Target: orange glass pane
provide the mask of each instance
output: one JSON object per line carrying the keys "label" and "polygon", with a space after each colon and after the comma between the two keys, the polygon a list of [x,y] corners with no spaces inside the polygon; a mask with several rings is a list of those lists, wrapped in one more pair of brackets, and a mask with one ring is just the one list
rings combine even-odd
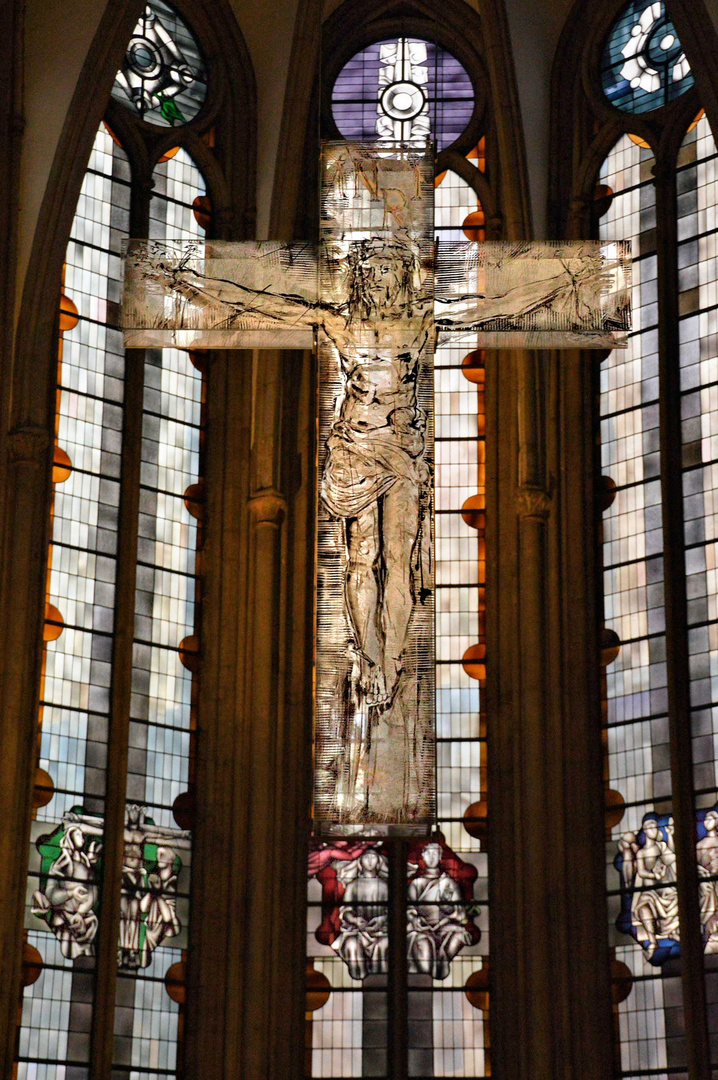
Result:
{"label": "orange glass pane", "polygon": [[59,610],[53,605],[47,602],[45,612],[45,621],[43,637],[46,642],[57,640],[64,630],[64,620]]}
{"label": "orange glass pane", "polygon": [[200,666],[199,644],[199,640],[196,634],[183,638],[178,649],[181,662],[185,668],[193,672],[198,671]]}
{"label": "orange glass pane", "polygon": [[485,679],[486,675],[486,666],[485,662],[486,654],[486,644],[479,643],[469,647],[465,652],[462,660],[462,664],[467,674],[472,678],[479,680]]}
{"label": "orange glass pane", "polygon": [[212,207],[211,198],[207,195],[198,195],[193,202],[193,214],[198,225],[206,231],[211,223]]}
{"label": "orange glass pane", "polygon": [[474,1008],[487,1011],[489,1007],[489,971],[488,960],[484,958],[484,965],[481,969],[470,974],[465,985],[464,991],[467,999]]}
{"label": "orange glass pane", "polygon": [[54,794],[54,784],[52,779],[48,772],[38,766],[35,772],[35,778],[33,790],[33,806],[36,810],[46,805],[50,802]]}
{"label": "orange glass pane", "polygon": [[184,1004],[186,1000],[186,966],[184,962],[180,961],[170,966],[166,973],[164,982],[166,991],[169,997],[178,1004]]}
{"label": "orange glass pane", "polygon": [[61,447],[55,446],[53,463],[52,478],[53,483],[61,483],[68,479],[72,471],[72,463],[70,457]]}
{"label": "orange glass pane", "polygon": [[70,297],[63,293],[60,299],[60,305],[59,328],[63,333],[74,328],[79,320],[79,313],[76,306]]}
{"label": "orange glass pane", "polygon": [[477,242],[485,240],[485,216],[482,209],[478,209],[467,216],[462,224],[463,231],[469,240]]}
{"label": "orange glass pane", "polygon": [[311,964],[308,963],[306,977],[306,1012],[313,1012],[323,1007],[329,999],[331,992],[331,985],[327,977],[322,973],[315,970]]}

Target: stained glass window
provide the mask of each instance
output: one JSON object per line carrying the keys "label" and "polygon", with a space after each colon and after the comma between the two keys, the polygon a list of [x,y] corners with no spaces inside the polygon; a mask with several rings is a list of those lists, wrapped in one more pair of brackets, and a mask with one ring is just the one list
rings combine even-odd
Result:
{"label": "stained glass window", "polygon": [[[57,374],[56,460],[48,573],[48,622],[40,698],[39,764],[50,780],[32,827],[26,915],[27,940],[41,955],[43,966],[39,979],[25,990],[18,1053],[18,1076],[52,1076],[70,1060],[84,1076],[89,1067],[97,927],[101,894],[102,820],[105,808],[108,728],[110,723],[120,468],[123,429],[124,353],[117,315],[120,296],[120,243],[129,232],[130,172],[126,156],[103,125],[97,134],[81,192],[67,250],[60,319],[61,330]],[[92,815],[97,830],[83,832],[79,818]]]}
{"label": "stained glass window", "polygon": [[133,109],[140,118],[156,125],[173,127],[193,119],[199,112],[205,100],[207,91],[205,65],[198,42],[185,22],[172,7],[161,0],[153,0],[145,6],[132,35],[123,62],[112,89],[112,97],[127,107]]}
{"label": "stained glass window", "polygon": [[684,93],[695,81],[674,26],[667,14],[663,0],[647,3],[643,0],[632,0],[611,29],[603,50],[601,76],[604,93],[613,105],[625,112],[640,113],[651,111],[669,103]]}
{"label": "stained glass window", "polygon": [[[388,1019],[401,996],[408,1026],[408,1076],[490,1076],[486,755],[484,703],[485,477],[484,362],[471,336],[439,348],[435,353],[437,761],[438,831],[430,841],[410,842],[400,852],[394,842],[341,841],[313,846],[309,859],[309,906],[307,932],[306,1076],[327,1077],[390,1076],[392,1043]],[[483,237],[483,212],[473,186],[449,170],[435,179],[435,230],[445,240]],[[408,970],[406,985],[397,990],[390,973],[390,922],[395,905],[389,890],[390,867],[398,862],[407,878],[407,904],[402,908]],[[476,169],[485,169],[484,140],[468,157]],[[443,918],[438,918],[429,901],[444,896]]]}
{"label": "stained glass window", "polygon": [[[689,1061],[682,980],[685,965],[686,909],[699,927],[705,968],[708,1031],[712,1047],[717,1028],[711,1004],[717,990],[714,957],[718,834],[715,701],[717,586],[715,574],[713,509],[716,415],[716,299],[715,237],[718,200],[715,165],[718,155],[707,119],[701,114],[688,130],[675,163],[676,204],[662,225],[677,238],[674,293],[680,345],[675,354],[662,355],[658,336],[668,317],[658,302],[658,273],[671,273],[671,264],[658,243],[653,152],[639,139],[625,134],[609,154],[601,173],[602,191],[612,193],[600,227],[602,239],[634,236],[634,328],[626,354],[612,353],[601,367],[601,440],[605,506],[602,523],[605,621],[609,631],[605,644],[607,828],[607,875],[619,1070],[622,1075],[683,1073]],[[693,791],[684,791],[686,772],[675,773],[676,738],[676,662],[666,649],[669,634],[687,650]],[[687,882],[678,873],[677,834],[688,826],[698,874]],[[678,515],[684,543],[680,558],[664,548],[664,519]],[[672,422],[681,430],[681,453],[677,457],[668,437]],[[668,501],[666,492],[674,482],[682,486],[682,508]],[[694,805],[687,822],[677,815],[687,792]],[[671,588],[676,614],[667,626],[666,591]],[[687,903],[681,918],[678,907],[681,889]],[[675,377],[678,393],[666,391]]]}
{"label": "stained glass window", "polygon": [[356,55],[344,66],[335,83],[332,95],[332,113],[341,135],[348,140],[388,142],[403,141],[421,147],[428,139],[435,140],[440,150],[452,144],[465,130],[474,110],[474,89],[468,74],[458,60],[444,49],[429,42],[407,38],[399,38],[373,44]]}
{"label": "stained glass window", "polygon": [[[655,185],[652,152],[626,135],[615,145],[602,167],[600,181],[611,189],[614,197],[600,228],[601,239],[633,238],[633,329],[626,352],[614,351],[601,367],[601,471],[615,483],[615,497],[603,516],[604,619],[621,640],[619,655],[605,668],[607,708],[605,742],[608,791],[619,794],[607,848],[607,883],[609,899],[609,929],[617,999],[630,992],[615,1005],[621,1051],[621,1069],[627,1074],[685,1063],[680,982],[674,967],[660,965],[671,947],[666,936],[658,952],[639,946],[635,939],[643,925],[632,909],[633,894],[624,889],[633,853],[630,836],[638,846],[655,831],[664,845],[671,808],[664,598],[663,547],[660,472]],[[658,902],[675,903],[675,889],[657,887],[649,895]]]}
{"label": "stained glass window", "polygon": [[[134,804],[146,808],[145,874],[144,908],[138,923],[122,921],[115,1019],[115,1070],[131,1070],[133,1077],[175,1072],[179,1069],[181,1006],[172,991],[172,979],[182,983],[189,925],[191,839],[182,809],[193,791],[198,656],[196,559],[203,504],[200,477],[200,456],[203,434],[203,379],[190,354],[176,350],[148,350],[145,356],[135,618],[127,789],[128,818]],[[149,230],[186,239],[205,236],[192,204],[205,195],[204,179],[183,149],[155,168]]]}
{"label": "stained glass window", "polygon": [[[201,543],[204,499],[201,466],[204,425],[202,364],[196,356],[177,351],[135,353],[128,363],[119,331],[122,242],[139,228],[183,239],[203,237],[211,221],[211,203],[199,170],[183,147],[173,146],[156,165],[146,207],[132,199],[133,167],[115,135],[104,122],[98,131],[80,193],[63,270],[56,400],[56,439],[34,811],[27,892],[25,941],[40,976],[25,986],[17,1055],[18,1076],[88,1075],[97,1065],[92,1058],[97,1025],[113,1028],[113,1016],[95,1014],[95,988],[97,963],[116,965],[113,1076],[158,1077],[181,1073],[193,818],[199,651],[199,591],[196,562]],[[199,51],[187,27],[160,1],[145,10],[129,50],[136,45],[140,30],[179,65],[180,53],[199,74]],[[107,791],[125,791],[122,871],[116,880],[105,880]],[[184,121],[198,111],[204,96],[204,83],[188,97],[159,89],[158,123],[175,122],[164,106],[175,99],[185,108]],[[120,916],[116,947],[99,953],[103,912],[109,907]],[[134,640],[117,628],[119,605],[134,613]],[[137,506],[136,519],[123,508]]]}
{"label": "stained glass window", "polygon": [[[700,917],[703,942],[707,1001],[714,1002],[718,988],[718,969],[715,962],[718,940],[714,915],[718,877],[716,813],[718,797],[718,581],[716,574],[716,502],[718,449],[716,445],[718,366],[718,280],[715,243],[718,230],[718,150],[707,118],[703,115],[686,135],[679,154],[677,172],[678,273],[680,330],[680,369],[683,469],[683,506],[691,719]],[[713,1066],[718,1066],[718,1018],[709,1006],[708,1023]]]}

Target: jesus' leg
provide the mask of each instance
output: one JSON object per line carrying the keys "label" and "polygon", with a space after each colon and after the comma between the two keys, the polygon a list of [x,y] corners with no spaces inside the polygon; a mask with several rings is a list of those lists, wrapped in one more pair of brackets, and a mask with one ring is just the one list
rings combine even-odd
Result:
{"label": "jesus' leg", "polygon": [[379,572],[381,549],[378,506],[374,503],[359,514],[356,518],[347,520],[346,527],[347,557],[346,580],[346,596],[348,609],[360,652],[370,663],[370,669],[366,674],[366,689],[372,698],[384,696],[383,659],[383,645],[379,621],[379,603],[380,591]]}
{"label": "jesus' leg", "polygon": [[384,590],[380,616],[384,640],[384,668],[388,696],[392,696],[400,675],[409,624],[413,608],[412,585],[412,553],[419,529],[420,498],[418,485],[408,480],[403,480],[396,483],[384,497],[382,511],[382,551],[384,566]]}

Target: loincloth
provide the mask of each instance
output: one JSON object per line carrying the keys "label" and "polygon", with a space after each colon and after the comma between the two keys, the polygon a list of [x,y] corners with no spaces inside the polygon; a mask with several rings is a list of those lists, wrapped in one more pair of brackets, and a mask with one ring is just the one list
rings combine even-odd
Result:
{"label": "loincloth", "polygon": [[373,504],[401,480],[409,481],[420,493],[429,481],[429,470],[423,458],[425,443],[423,432],[415,427],[398,432],[389,427],[360,432],[351,427],[342,419],[333,424],[327,443],[328,452],[321,484],[321,498],[334,517],[353,518]]}

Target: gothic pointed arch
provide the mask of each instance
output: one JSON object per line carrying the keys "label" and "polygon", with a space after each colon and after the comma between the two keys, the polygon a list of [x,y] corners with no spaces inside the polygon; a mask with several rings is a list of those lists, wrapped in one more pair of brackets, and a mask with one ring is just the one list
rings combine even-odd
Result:
{"label": "gothic pointed arch", "polygon": [[443,46],[465,66],[477,88],[474,112],[459,141],[441,153],[437,162],[437,169],[451,168],[459,156],[464,156],[479,135],[490,127],[495,148],[488,172],[493,164],[494,207],[485,206],[487,217],[496,216],[495,234],[516,237],[526,235],[531,228],[524,146],[518,116],[517,93],[504,9],[501,3],[486,5],[480,14],[462,0],[454,0],[442,5],[440,14],[425,1],[398,4],[388,0],[374,0],[368,5],[341,4],[323,24],[321,124],[326,137],[337,136],[331,112],[331,90],[342,65],[369,42],[409,34]]}
{"label": "gothic pointed arch", "polygon": [[[144,6],[136,0],[107,6],[81,72],[63,128],[39,214],[19,309],[12,381],[8,496],[1,599],[4,617],[29,646],[21,662],[18,654],[3,670],[3,706],[16,723],[3,726],[2,767],[13,779],[2,787],[3,812],[16,856],[2,850],[13,870],[2,881],[2,955],[9,982],[0,1017],[3,1046],[12,1051],[17,1014],[24,900],[22,851],[27,851],[37,753],[37,714],[39,687],[44,684],[43,621],[59,609],[45,606],[46,586],[53,588],[47,561],[51,482],[63,482],[74,468],[64,449],[51,465],[58,424],[66,426],[74,405],[61,420],[60,398],[78,392],[95,401],[102,483],[117,488],[112,512],[119,541],[109,579],[101,587],[95,569],[99,548],[79,555],[88,581],[85,599],[97,607],[107,586],[126,596],[116,609],[125,647],[107,643],[107,661],[114,664],[124,649],[126,674],[112,683],[113,709],[119,712],[122,693],[129,702],[135,572],[123,575],[135,558],[141,440],[149,422],[143,395],[143,359],[128,357],[123,423],[110,416],[123,401],[112,366],[86,364],[78,383],[58,384],[58,355],[62,358],[63,335],[77,325],[78,304],[63,302],[59,331],[57,315],[69,239],[87,241],[96,253],[73,269],[76,293],[85,292],[86,342],[68,348],[102,351],[105,333],[116,333],[116,274],[108,291],[95,295],[89,281],[93,274],[109,281],[106,263],[119,257],[113,247],[127,228],[146,230],[153,186],[160,227],[166,217],[182,227],[241,239],[253,231],[256,121],[254,77],[250,58],[230,4],[183,0],[170,7],[197,41],[209,74],[206,99],[187,124],[176,109],[168,125],[151,127],[109,94]],[[80,1040],[91,1041],[92,1068],[99,1074],[112,1062],[118,926],[111,885],[104,915],[100,907],[94,1018]],[[157,396],[159,443],[172,444],[171,426],[180,419],[179,459],[197,466],[203,416],[201,377],[191,370],[178,376],[188,390],[185,401],[176,398],[170,363],[166,371],[149,361],[144,371]],[[115,775],[105,810],[109,834],[102,859],[107,883],[121,873],[124,776],[128,754],[121,737],[109,740],[110,769]],[[78,423],[75,470],[83,455],[90,461],[88,406],[69,423]],[[161,549],[160,493],[156,476],[149,514],[155,521],[148,551]],[[190,564],[178,596],[193,609],[195,569]],[[76,511],[79,530],[98,526],[89,505]],[[88,940],[83,947],[66,945],[65,959],[95,953]],[[122,435],[126,453],[112,465],[108,447]],[[199,487],[188,495],[189,521],[199,516]],[[195,646],[190,639],[179,655],[191,665]],[[67,635],[62,620],[44,641]],[[80,1045],[71,1030],[67,1052],[72,1056]],[[84,827],[100,829],[91,808]],[[98,481],[89,479],[94,466],[87,465],[86,494]],[[165,450],[141,467],[155,469]],[[178,520],[179,533],[187,532],[187,522]],[[186,192],[191,192],[189,207],[181,204]],[[127,726],[127,710],[117,729]],[[181,483],[181,468],[172,483]]]}
{"label": "gothic pointed arch", "polygon": [[[607,354],[593,372],[593,404],[583,401],[597,445],[594,465],[597,542],[596,598],[604,624],[601,669],[603,771],[608,851],[609,958],[613,982],[614,1072],[618,1076],[648,1068],[688,1069],[695,1076],[708,1076],[714,1065],[710,939],[706,900],[714,885],[705,855],[711,844],[716,781],[712,752],[699,749],[698,730],[711,731],[712,689],[698,682],[702,664],[709,664],[713,585],[705,576],[705,552],[711,541],[709,481],[712,453],[701,437],[711,423],[709,367],[714,350],[710,333],[714,192],[711,180],[716,116],[715,26],[701,0],[657,4],[612,2],[599,8],[574,4],[558,44],[552,78],[550,217],[556,235],[597,237],[607,242],[632,237],[634,326],[626,351]],[[663,872],[666,884],[657,892],[642,874],[647,847],[655,840],[662,857],[652,882]],[[681,1027],[673,1028],[671,1008],[681,1008]],[[645,1022],[653,1033],[641,1044]],[[695,596],[705,597],[697,614]]]}

